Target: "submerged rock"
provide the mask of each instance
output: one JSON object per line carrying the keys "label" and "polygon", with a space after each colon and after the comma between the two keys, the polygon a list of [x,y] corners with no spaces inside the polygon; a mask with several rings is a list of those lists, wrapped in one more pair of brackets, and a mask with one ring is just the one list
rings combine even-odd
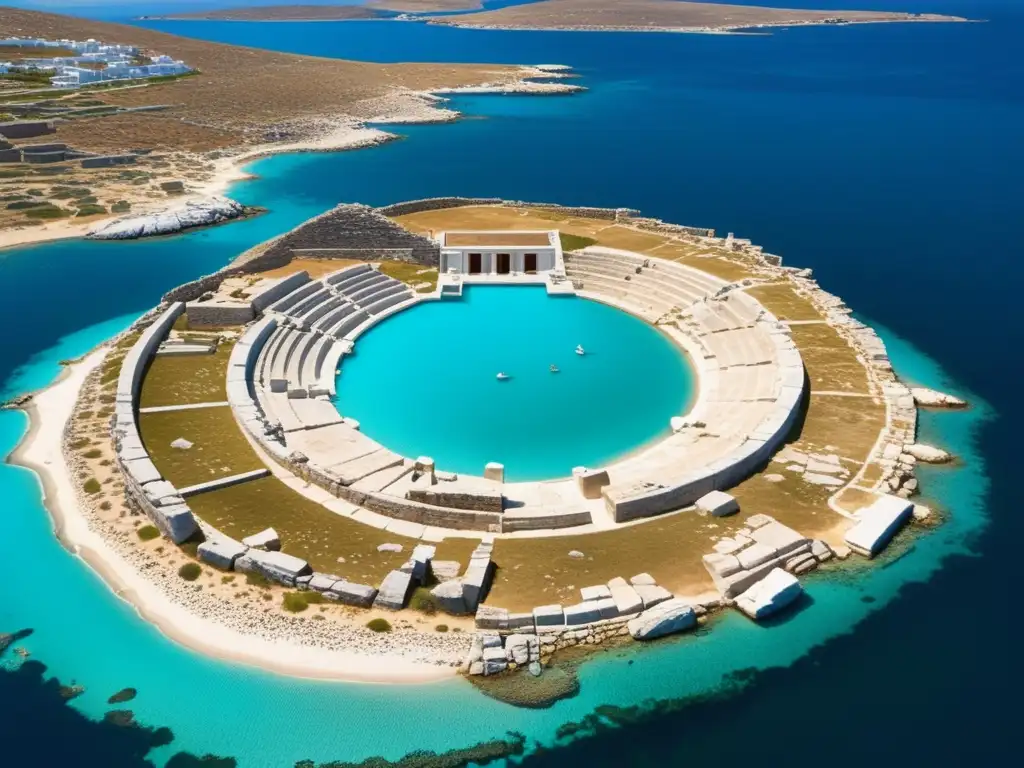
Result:
{"label": "submerged rock", "polygon": [[176,233],[186,229],[215,224],[237,218],[247,213],[246,207],[235,201],[224,197],[216,196],[203,200],[187,203],[157,213],[128,216],[98,225],[86,235],[90,239],[113,240],[131,239]]}
{"label": "submerged rock", "polygon": [[490,697],[517,707],[536,709],[547,708],[560,700],[573,697],[579,692],[579,682],[573,666],[553,666],[542,669],[543,674],[535,675],[528,669],[499,675],[470,677],[470,682],[483,693]]}
{"label": "submerged rock", "polygon": [[108,704],[115,704],[129,701],[135,698],[137,694],[137,689],[129,687],[119,691],[108,698]]}

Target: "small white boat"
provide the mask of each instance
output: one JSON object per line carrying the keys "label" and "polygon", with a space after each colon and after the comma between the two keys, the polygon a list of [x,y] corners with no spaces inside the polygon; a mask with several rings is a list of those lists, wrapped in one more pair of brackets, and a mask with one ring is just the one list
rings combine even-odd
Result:
{"label": "small white boat", "polygon": [[550,372],[553,373],[559,373],[559,369],[556,365],[552,364],[549,367]]}
{"label": "small white boat", "polygon": [[585,351],[581,344],[576,346],[575,351],[578,356],[579,355],[585,355]]}
{"label": "small white boat", "polygon": [[499,381],[507,380],[507,379],[511,378],[509,375],[503,372],[499,372],[496,377]]}

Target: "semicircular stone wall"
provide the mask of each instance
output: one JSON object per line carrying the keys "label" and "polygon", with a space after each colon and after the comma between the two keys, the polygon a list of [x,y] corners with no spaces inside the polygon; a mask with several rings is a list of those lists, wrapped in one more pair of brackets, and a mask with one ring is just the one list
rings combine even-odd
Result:
{"label": "semicircular stone wall", "polygon": [[383,318],[436,295],[413,294],[406,285],[364,264],[344,268],[315,281],[303,272],[284,279],[288,284],[235,346],[228,369],[228,396],[237,420],[271,459],[330,493],[380,515],[418,525],[496,532],[615,524],[685,507],[711,491],[728,489],[760,469],[783,442],[799,416],[805,388],[804,365],[786,327],[740,286],[673,262],[612,249],[593,247],[565,256],[566,272],[581,297],[609,303],[657,325],[685,350],[698,375],[699,393],[690,413],[673,419],[673,434],[646,450],[603,468],[580,468],[573,477],[541,483],[501,483],[493,478],[454,476],[424,457],[402,457],[361,434],[358,423],[341,416],[331,401],[337,368],[360,334]]}

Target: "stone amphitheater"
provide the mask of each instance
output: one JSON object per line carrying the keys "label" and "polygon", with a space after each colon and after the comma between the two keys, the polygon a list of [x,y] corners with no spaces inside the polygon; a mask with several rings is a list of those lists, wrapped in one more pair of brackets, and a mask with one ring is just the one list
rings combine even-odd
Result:
{"label": "stone amphitheater", "polygon": [[[122,363],[112,429],[128,500],[174,542],[199,541],[198,559],[222,570],[255,571],[290,588],[313,590],[346,605],[402,610],[415,589],[428,586],[441,611],[474,615],[482,632],[467,661],[470,672],[490,674],[538,660],[543,648],[623,634],[643,640],[690,628],[706,610],[733,605],[758,620],[796,601],[802,590],[797,577],[838,556],[875,556],[909,519],[927,514],[906,499],[915,489],[913,450],[916,413],[910,391],[894,377],[878,336],[851,318],[841,302],[816,288],[806,271],[788,269],[747,241],[641,218],[630,210],[575,209],[488,200],[447,199],[400,204],[392,210],[343,205],[244,257],[220,275],[178,290],[134,329],[138,336]],[[400,456],[367,436],[334,405],[336,375],[366,329],[422,301],[447,301],[440,286],[422,293],[377,267],[395,259],[427,268],[437,264],[438,245],[423,228],[439,220],[458,221],[461,214],[519,229],[536,225],[535,216],[595,234],[558,255],[555,270],[539,275],[440,275],[440,281],[531,282],[615,306],[656,326],[681,348],[698,376],[698,396],[689,412],[672,417],[669,437],[608,467],[577,467],[572,476],[545,482],[505,483],[501,465],[486,465],[475,478],[448,472],[426,456]],[[235,423],[264,466],[178,488],[165,476],[139,431],[140,389],[154,358],[207,353],[173,336],[185,318],[191,327],[227,318],[234,339],[223,375],[226,401],[179,407],[229,407]],[[577,560],[592,535],[640,536],[641,528],[680,515],[713,522],[694,554],[714,586],[697,594],[674,594],[649,575],[643,556],[628,564],[636,569],[582,589],[578,603],[538,605],[544,595],[514,595],[514,609],[499,606],[489,596],[503,547],[538,548],[553,540]],[[234,539],[194,512],[189,499],[271,476],[332,514],[411,543],[411,557],[371,586],[314,569],[304,558],[283,553],[289,543],[272,526]],[[818,394],[871,398],[882,418],[857,457],[842,456],[835,445],[811,454],[791,446],[807,428],[809,405]],[[820,347],[810,347],[814,362],[806,364],[796,337],[801,323],[827,326],[848,348],[868,391],[838,393],[815,386]],[[826,486],[827,535],[809,536],[788,525],[775,501],[768,516],[745,488],[791,487],[778,465],[800,476],[796,494]],[[818,319],[787,320],[769,306],[776,285],[795,292]],[[452,539],[478,539],[465,564],[438,559],[437,548]],[[217,292],[240,275],[251,275],[247,291]],[[729,280],[730,258],[744,265],[746,277]],[[266,514],[267,522],[286,528],[287,510]],[[294,264],[321,264],[314,277]],[[380,551],[400,551],[403,545],[384,543]]]}

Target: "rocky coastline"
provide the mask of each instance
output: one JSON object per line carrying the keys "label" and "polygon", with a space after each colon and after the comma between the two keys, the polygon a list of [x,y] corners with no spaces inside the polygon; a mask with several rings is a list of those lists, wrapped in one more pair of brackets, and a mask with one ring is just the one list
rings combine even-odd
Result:
{"label": "rocky coastline", "polygon": [[189,229],[209,226],[261,213],[263,209],[247,206],[222,196],[215,196],[204,199],[191,200],[173,207],[151,213],[122,217],[97,225],[86,235],[87,239],[100,240],[125,240],[162,235],[176,234]]}

